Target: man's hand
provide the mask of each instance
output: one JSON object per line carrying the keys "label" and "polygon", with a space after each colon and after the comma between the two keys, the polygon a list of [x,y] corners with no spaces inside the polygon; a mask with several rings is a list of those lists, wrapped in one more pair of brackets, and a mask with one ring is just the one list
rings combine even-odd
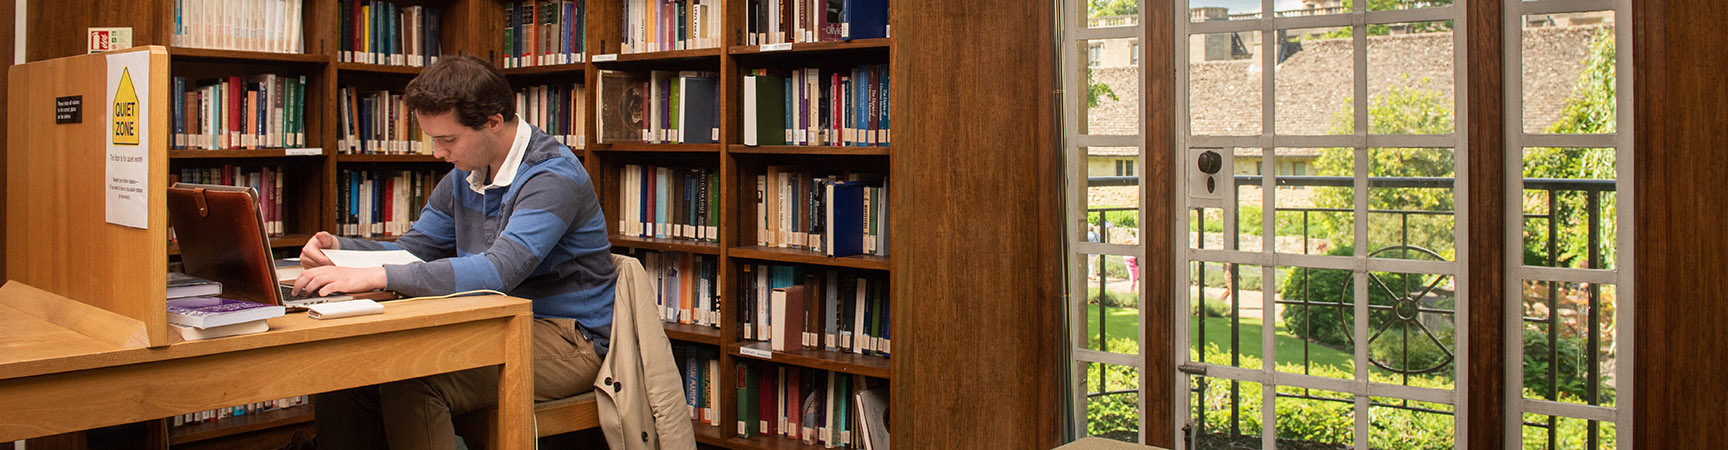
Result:
{"label": "man's hand", "polygon": [[385,288],[387,284],[387,276],[384,268],[354,268],[331,266],[322,266],[305,269],[295,281],[293,292],[297,296],[305,292],[315,292],[320,296],[327,296],[337,293],[350,293],[370,291]]}
{"label": "man's hand", "polygon": [[300,264],[305,270],[325,266],[332,266],[333,264],[324,253],[324,249],[339,249],[339,241],[332,235],[324,231],[320,231],[310,238],[303,248],[300,257]]}

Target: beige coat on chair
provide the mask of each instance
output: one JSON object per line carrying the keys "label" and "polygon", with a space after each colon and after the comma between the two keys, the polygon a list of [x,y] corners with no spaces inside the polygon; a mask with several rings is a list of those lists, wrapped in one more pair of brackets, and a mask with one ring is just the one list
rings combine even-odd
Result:
{"label": "beige coat on chair", "polygon": [[678,371],[654,301],[652,287],[640,262],[632,257],[613,254],[618,276],[609,351],[598,373],[595,383],[599,408],[600,426],[611,449],[656,449],[679,450],[695,448],[690,407],[686,404],[683,381]]}

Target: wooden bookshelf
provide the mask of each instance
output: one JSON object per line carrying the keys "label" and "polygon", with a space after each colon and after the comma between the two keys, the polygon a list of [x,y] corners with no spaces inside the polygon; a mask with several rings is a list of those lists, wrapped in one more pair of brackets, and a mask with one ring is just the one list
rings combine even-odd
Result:
{"label": "wooden bookshelf", "polygon": [[727,353],[736,357],[753,359],[786,365],[810,368],[891,380],[890,357],[864,355],[853,353],[815,349],[807,349],[792,351],[769,351],[771,356],[765,357],[753,355],[745,350],[767,350],[768,342],[746,341],[727,345]]}
{"label": "wooden bookshelf", "polygon": [[665,144],[634,142],[617,142],[613,143],[596,143],[588,149],[598,152],[615,151],[628,152],[690,153],[719,153],[721,149],[721,144]]}
{"label": "wooden bookshelf", "polygon": [[739,247],[727,249],[730,257],[783,263],[887,271],[892,270],[892,260],[888,257],[869,255],[860,255],[844,257],[829,257],[817,252],[799,249],[755,246]]}
{"label": "wooden bookshelf", "polygon": [[666,252],[677,252],[710,255],[720,255],[720,249],[718,243],[676,239],[651,238],[617,235],[613,235],[610,239],[614,247],[619,247],[661,251]]}
{"label": "wooden bookshelf", "polygon": [[291,63],[325,64],[330,61],[325,55],[301,53],[280,53],[180,47],[169,47],[169,54],[175,61],[234,62]]}
{"label": "wooden bookshelf", "polygon": [[581,79],[583,74],[587,69],[587,64],[583,63],[574,63],[570,64],[560,64],[511,68],[499,69],[506,77],[520,76],[547,75],[570,75],[577,79]]}
{"label": "wooden bookshelf", "polygon": [[777,45],[771,45],[729,46],[726,51],[732,55],[779,54],[826,53],[875,49],[885,51],[893,45],[893,38],[880,38],[876,39],[865,39],[846,41],[812,42],[802,42]]}
{"label": "wooden bookshelf", "polygon": [[180,446],[196,442],[232,435],[304,423],[309,424],[314,421],[314,407],[309,403],[304,405],[249,414],[241,416],[233,416],[219,420],[169,428],[170,446]]}
{"label": "wooden bookshelf", "polygon": [[412,75],[416,75],[420,73],[423,67],[388,65],[344,62],[340,62],[336,64],[337,70],[341,72],[383,74]]}
{"label": "wooden bookshelf", "polygon": [[664,323],[665,331],[669,338],[676,340],[713,346],[718,346],[722,341],[720,329],[715,327],[689,324]]}
{"label": "wooden bookshelf", "polygon": [[[323,150],[314,148],[310,149],[294,149],[269,148],[265,149],[233,149],[211,150],[188,149],[182,150],[169,150],[169,159],[235,159],[258,158],[305,157],[319,157],[324,156]],[[317,154],[289,154],[292,153],[313,151],[317,150]]]}
{"label": "wooden bookshelf", "polygon": [[790,146],[782,145],[760,146],[749,146],[738,144],[728,145],[729,152],[733,154],[799,155],[830,156],[889,156],[892,152],[890,146],[867,146],[863,147],[847,146]]}
{"label": "wooden bookshelf", "polygon": [[430,154],[342,154],[334,156],[338,163],[445,163],[444,161]]}

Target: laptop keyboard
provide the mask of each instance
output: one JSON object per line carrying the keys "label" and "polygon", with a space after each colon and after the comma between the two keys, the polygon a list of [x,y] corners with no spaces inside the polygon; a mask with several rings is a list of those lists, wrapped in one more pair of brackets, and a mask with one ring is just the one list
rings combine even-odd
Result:
{"label": "laptop keyboard", "polygon": [[293,286],[279,285],[279,296],[282,300],[284,306],[302,306],[336,301],[349,300],[354,298],[349,295],[340,295],[342,294],[321,297],[317,295],[316,291],[311,291],[303,292],[299,295],[293,295]]}

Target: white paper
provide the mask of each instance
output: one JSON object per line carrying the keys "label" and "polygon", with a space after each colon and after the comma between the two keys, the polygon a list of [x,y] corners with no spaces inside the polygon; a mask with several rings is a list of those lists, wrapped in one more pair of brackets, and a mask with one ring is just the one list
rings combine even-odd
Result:
{"label": "white paper", "polygon": [[342,267],[361,268],[368,268],[381,267],[387,264],[406,264],[424,261],[405,250],[368,251],[358,250],[343,250],[325,249],[324,253],[334,265]]}
{"label": "white paper", "polygon": [[107,222],[134,228],[148,228],[149,194],[155,189],[149,176],[149,150],[153,133],[150,127],[150,53],[146,51],[133,51],[107,55],[107,81],[105,85],[105,113],[102,117],[105,128],[105,217]]}

